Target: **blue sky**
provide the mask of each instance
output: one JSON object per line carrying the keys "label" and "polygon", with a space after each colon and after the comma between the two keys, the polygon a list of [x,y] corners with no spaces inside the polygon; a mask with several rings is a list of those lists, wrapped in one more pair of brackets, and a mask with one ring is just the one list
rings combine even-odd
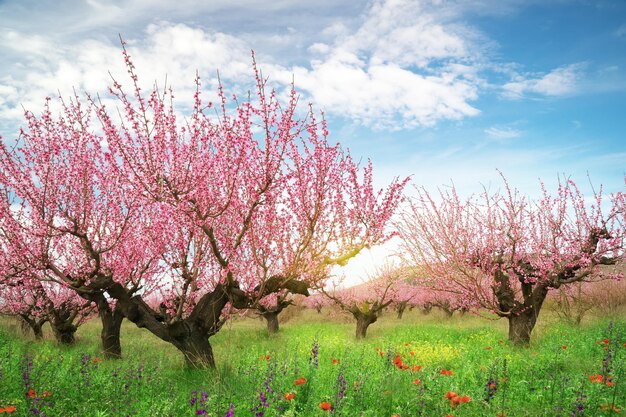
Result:
{"label": "blue sky", "polygon": [[570,176],[579,183],[604,184],[606,191],[623,191],[626,155],[626,2],[622,0],[481,0],[477,1],[411,0],[330,0],[306,1],[214,0],[210,1],[170,0],[0,0],[0,133],[7,141],[15,137],[22,120],[22,107],[37,111],[46,95],[69,95],[73,88],[91,93],[103,92],[110,81],[108,72],[123,78],[118,33],[125,38],[142,78],[148,85],[167,76],[183,106],[190,101],[194,74],[197,69],[207,85],[214,84],[217,69],[231,91],[245,92],[251,79],[250,50],[254,49],[260,66],[279,91],[293,79],[304,100],[324,110],[330,124],[331,140],[345,144],[357,158],[372,158],[381,184],[396,176],[412,175],[413,183],[433,188],[453,181],[463,194],[479,190],[482,185],[500,186],[496,169],[500,169],[513,185],[530,195],[538,192],[538,178],[554,185],[558,175]]}

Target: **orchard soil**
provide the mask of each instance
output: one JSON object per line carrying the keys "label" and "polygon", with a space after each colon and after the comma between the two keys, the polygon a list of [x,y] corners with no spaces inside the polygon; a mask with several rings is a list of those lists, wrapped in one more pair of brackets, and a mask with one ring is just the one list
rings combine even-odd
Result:
{"label": "orchard soil", "polygon": [[354,337],[355,322],[324,309],[321,314],[306,310],[292,315],[276,335],[268,337],[264,321],[257,318],[237,318],[230,321],[212,338],[217,364],[216,370],[186,370],[178,352],[169,345],[125,321],[122,330],[123,359],[103,360],[99,344],[99,320],[93,320],[79,329],[75,346],[67,348],[55,344],[48,328],[44,328],[45,340],[37,341],[21,334],[19,325],[8,319],[0,319],[0,414],[16,416],[151,416],[248,416],[263,417],[286,416],[365,416],[369,417],[450,416],[595,416],[626,415],[626,379],[623,368],[626,355],[626,319],[594,317],[577,327],[561,322],[547,310],[542,318],[529,348],[517,348],[506,342],[506,322],[492,321],[469,314],[447,318],[437,312],[427,315],[411,310],[399,321],[394,312],[387,312],[370,328],[366,339],[357,342]]}

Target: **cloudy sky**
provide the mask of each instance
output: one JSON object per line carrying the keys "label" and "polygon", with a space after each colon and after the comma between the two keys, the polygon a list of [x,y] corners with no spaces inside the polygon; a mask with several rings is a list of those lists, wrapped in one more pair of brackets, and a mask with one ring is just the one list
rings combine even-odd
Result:
{"label": "cloudy sky", "polygon": [[500,185],[496,169],[500,169],[513,185],[530,194],[537,192],[538,178],[554,185],[558,175],[570,176],[579,183],[603,184],[608,191],[623,190],[626,167],[626,1],[620,0],[276,0],[272,1],[250,0],[0,0],[0,133],[6,141],[16,137],[24,109],[39,110],[45,96],[69,95],[73,89],[93,94],[104,91],[112,78],[124,77],[119,36],[124,38],[144,83],[169,81],[182,105],[189,99],[196,70],[208,88],[215,83],[217,70],[230,91],[244,93],[251,86],[250,51],[254,49],[259,66],[279,91],[293,79],[303,99],[324,112],[330,123],[331,140],[343,143],[357,158],[372,158],[381,184],[395,176],[412,175],[413,183],[433,188],[452,181],[464,192],[476,191],[482,185]]}

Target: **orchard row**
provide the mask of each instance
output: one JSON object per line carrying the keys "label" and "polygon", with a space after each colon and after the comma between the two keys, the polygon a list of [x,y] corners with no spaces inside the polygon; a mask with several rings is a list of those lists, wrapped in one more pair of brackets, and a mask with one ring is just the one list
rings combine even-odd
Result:
{"label": "orchard row", "polygon": [[[42,115],[25,112],[26,124],[15,143],[3,142],[0,149],[0,309],[21,316],[37,333],[48,320],[59,340],[71,344],[77,326],[93,313],[101,319],[103,354],[114,357],[121,355],[120,324],[125,318],[179,349],[189,366],[215,366],[209,338],[219,331],[230,311],[256,309],[268,317],[285,307],[293,295],[307,296],[316,290],[356,316],[359,337],[388,303],[387,294],[436,290],[461,309],[485,308],[509,320],[511,341],[527,344],[548,291],[586,280],[620,277],[617,270],[600,268],[618,263],[624,256],[625,194],[584,196],[572,181],[563,181],[554,194],[542,187],[542,198],[534,202],[521,195],[503,179],[503,191],[461,198],[454,187],[434,195],[417,186],[407,199],[407,179],[396,179],[381,190],[374,186],[372,163],[360,165],[340,145],[329,142],[325,120],[311,110],[301,110],[294,87],[282,104],[253,63],[257,91],[245,100],[230,100],[219,85],[216,103],[204,101],[199,77],[192,107],[183,115],[175,108],[171,89],[142,91],[132,60],[124,48],[130,88],[114,80],[107,94],[47,101]],[[327,285],[333,271],[363,251],[399,235],[403,264],[380,274],[376,290],[331,291]],[[115,100],[118,111],[111,111],[110,98]]]}

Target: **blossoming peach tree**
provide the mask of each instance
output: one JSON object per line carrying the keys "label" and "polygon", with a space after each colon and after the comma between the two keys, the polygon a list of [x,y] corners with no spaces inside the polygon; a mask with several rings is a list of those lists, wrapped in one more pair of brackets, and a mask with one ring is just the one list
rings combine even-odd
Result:
{"label": "blossoming peach tree", "polygon": [[61,101],[61,114],[55,118],[50,108],[51,99],[47,99],[43,114],[38,117],[30,112],[24,113],[29,126],[22,130],[16,143],[10,147],[4,141],[0,146],[0,184],[4,199],[0,216],[2,223],[1,241],[4,252],[2,281],[6,284],[14,275],[28,275],[31,285],[39,285],[37,281],[55,283],[74,295],[95,304],[103,326],[101,335],[104,354],[113,357],[121,356],[120,329],[123,316],[118,305],[99,283],[104,280],[113,280],[126,288],[130,294],[138,291],[149,292],[150,286],[140,280],[144,275],[153,274],[159,254],[153,250],[154,245],[150,244],[149,220],[137,197],[127,191],[102,144],[102,138],[91,130],[92,105],[82,106],[77,95],[68,102]]}
{"label": "blossoming peach tree", "polygon": [[7,192],[16,195],[22,220],[16,219],[15,209],[5,216],[14,218],[14,230],[36,236],[39,244],[30,251],[31,264],[46,271],[48,276],[96,303],[101,317],[115,311],[180,350],[189,366],[215,366],[209,337],[219,330],[227,308],[254,309],[265,296],[286,291],[307,296],[309,289],[323,285],[333,265],[342,265],[362,250],[385,241],[392,235],[386,228],[401,199],[406,180],[394,180],[385,190],[374,189],[371,164],[360,166],[337,144],[328,143],[325,120],[318,120],[311,109],[301,112],[293,86],[286,103],[281,104],[274,91],[266,91],[266,81],[253,63],[257,91],[243,100],[228,100],[220,84],[217,104],[203,101],[199,77],[191,111],[183,120],[175,110],[172,90],[154,88],[146,94],[140,88],[134,66],[124,46],[123,52],[130,78],[130,92],[115,80],[109,92],[119,103],[119,112],[112,113],[99,98],[87,96],[85,107],[77,98],[63,105],[63,113],[55,119],[49,109],[39,118],[27,112],[28,125],[15,149],[2,144],[0,181]]}
{"label": "blossoming peach tree", "polygon": [[406,288],[402,285],[407,281],[407,269],[387,264],[378,268],[375,274],[365,283],[347,288],[321,289],[322,293],[339,307],[353,316],[356,321],[356,327],[355,338],[360,339],[365,338],[370,325],[376,322],[385,309],[397,300],[404,300],[405,295],[398,292]]}
{"label": "blossoming peach tree", "polygon": [[18,317],[24,330],[30,329],[36,339],[43,339],[43,325],[48,322],[57,341],[62,344],[73,344],[75,340],[75,333],[79,326],[91,318],[95,306],[77,296],[75,292],[53,282],[41,281],[25,276],[0,283],[1,296],[0,313],[4,315]]}
{"label": "blossoming peach tree", "polygon": [[437,289],[454,293],[465,308],[485,308],[509,321],[509,340],[516,344],[527,344],[549,290],[563,287],[582,281],[595,281],[607,278],[620,278],[620,271],[610,268],[600,268],[601,265],[613,265],[624,260],[625,220],[624,192],[613,193],[607,202],[601,191],[587,199],[572,180],[567,179],[559,183],[556,193],[552,194],[541,184],[541,198],[534,200],[524,197],[504,180],[503,190],[494,192],[487,191],[462,200],[454,186],[440,191],[435,197],[424,188],[417,188],[417,196],[411,200],[398,223],[405,257],[424,271],[422,283]]}

